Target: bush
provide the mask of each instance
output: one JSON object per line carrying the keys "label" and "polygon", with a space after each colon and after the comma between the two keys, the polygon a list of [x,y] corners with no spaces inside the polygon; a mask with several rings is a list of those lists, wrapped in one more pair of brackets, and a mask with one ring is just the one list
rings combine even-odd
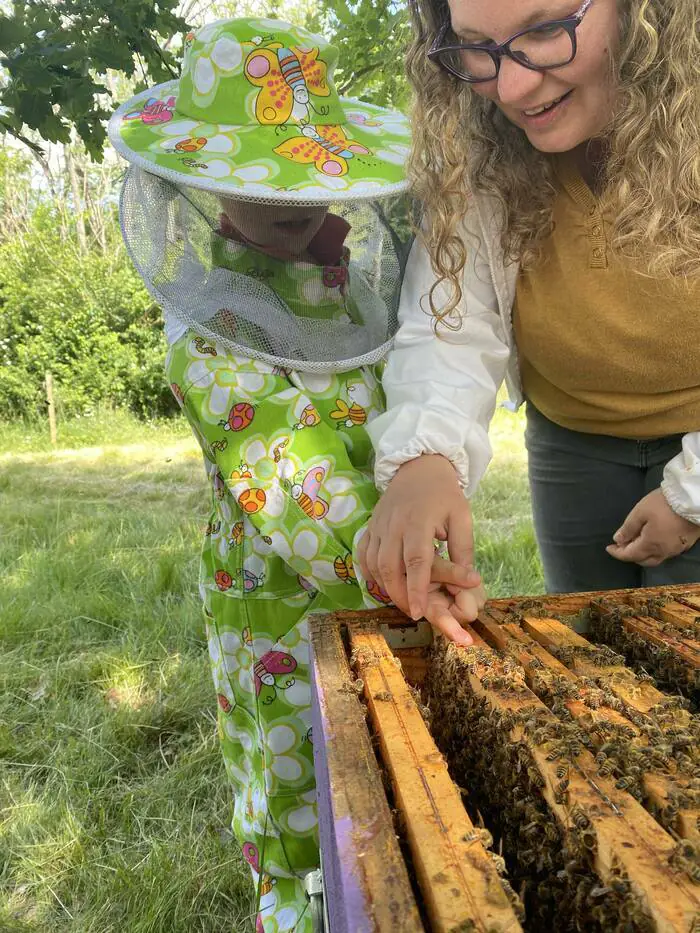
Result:
{"label": "bush", "polygon": [[88,414],[96,405],[107,403],[132,410],[142,416],[157,417],[177,410],[163,374],[164,344],[161,313],[144,288],[123,247],[115,213],[108,218],[105,249],[97,246],[81,254],[74,239],[62,232],[53,207],[43,204],[32,213],[27,231],[0,244],[0,419],[35,417],[44,412],[44,380],[47,370],[53,373],[59,412],[65,416]]}

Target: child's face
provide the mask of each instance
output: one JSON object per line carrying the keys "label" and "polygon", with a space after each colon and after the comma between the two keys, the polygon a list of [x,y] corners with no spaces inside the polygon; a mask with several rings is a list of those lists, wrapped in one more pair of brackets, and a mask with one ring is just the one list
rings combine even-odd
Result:
{"label": "child's face", "polygon": [[235,230],[248,243],[272,254],[288,254],[292,256],[302,255],[320,228],[327,213],[327,206],[298,206],[266,205],[225,198],[220,198],[223,211]]}

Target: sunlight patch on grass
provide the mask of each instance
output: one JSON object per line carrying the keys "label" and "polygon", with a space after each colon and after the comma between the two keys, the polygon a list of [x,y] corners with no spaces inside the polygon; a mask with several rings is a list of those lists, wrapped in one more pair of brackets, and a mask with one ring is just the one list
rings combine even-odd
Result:
{"label": "sunlight patch on grass", "polygon": [[131,710],[139,710],[145,703],[153,701],[153,696],[146,686],[142,675],[136,675],[135,671],[133,669],[126,671],[121,671],[104,691],[105,700],[111,708],[124,707]]}

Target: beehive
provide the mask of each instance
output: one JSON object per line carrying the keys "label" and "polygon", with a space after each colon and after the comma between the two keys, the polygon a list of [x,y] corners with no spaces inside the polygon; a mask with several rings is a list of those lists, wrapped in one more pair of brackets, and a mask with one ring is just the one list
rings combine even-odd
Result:
{"label": "beehive", "polygon": [[330,933],[454,933],[540,930],[633,933],[700,933],[700,717],[697,712],[700,660],[700,585],[489,602],[472,629],[476,645],[464,650],[432,636],[429,626],[412,624],[396,610],[315,617],[311,624],[314,717],[313,741],[318,776],[323,865]]}

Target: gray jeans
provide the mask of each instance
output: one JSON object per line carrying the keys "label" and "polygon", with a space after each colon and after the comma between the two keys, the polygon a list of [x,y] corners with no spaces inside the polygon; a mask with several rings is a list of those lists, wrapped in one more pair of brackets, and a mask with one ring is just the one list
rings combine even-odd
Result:
{"label": "gray jeans", "polygon": [[634,505],[661,483],[664,465],[680,452],[682,435],[640,441],[571,431],[554,424],[528,402],[526,436],[534,525],[544,569],[547,592],[570,592],[700,582],[700,541],[688,551],[652,569],[618,561],[608,555],[605,548]]}

